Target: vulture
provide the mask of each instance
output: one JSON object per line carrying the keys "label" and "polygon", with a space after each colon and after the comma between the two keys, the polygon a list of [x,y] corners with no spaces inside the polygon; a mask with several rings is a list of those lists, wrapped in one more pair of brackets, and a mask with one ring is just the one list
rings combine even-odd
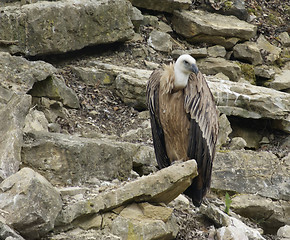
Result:
{"label": "vulture", "polygon": [[213,96],[202,73],[198,69],[195,59],[189,55],[180,55],[175,63],[170,63],[170,65],[165,65],[160,69],[154,70],[149,79],[146,92],[148,109],[149,109],[154,149],[157,162],[160,169],[167,167],[175,161],[186,161],[190,159],[196,159],[198,170],[198,176],[194,178],[191,184],[184,192],[187,196],[191,198],[194,205],[199,207],[210,186],[212,168],[212,164],[214,159],[218,130],[218,115]]}

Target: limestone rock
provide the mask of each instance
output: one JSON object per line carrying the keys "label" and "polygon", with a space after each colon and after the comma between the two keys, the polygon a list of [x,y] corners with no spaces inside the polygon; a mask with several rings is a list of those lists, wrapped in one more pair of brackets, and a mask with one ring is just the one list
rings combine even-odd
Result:
{"label": "limestone rock", "polygon": [[65,80],[60,77],[52,76],[43,81],[37,82],[33,85],[33,87],[29,92],[32,96],[37,97],[45,97],[56,100],[60,101],[66,106],[72,108],[79,108],[79,102],[78,98],[76,94],[72,89],[67,87],[64,81]]}
{"label": "limestone rock", "polygon": [[288,33],[286,32],[282,32],[284,33],[279,34],[279,36],[278,36],[283,46],[288,47],[290,47],[290,38]]}
{"label": "limestone rock", "polygon": [[278,74],[276,74],[274,80],[269,83],[269,87],[270,87],[277,90],[282,91],[288,91],[289,94],[290,90],[290,70],[282,70],[282,72]]}
{"label": "limestone rock", "polygon": [[89,197],[85,200],[69,204],[61,213],[58,218],[58,224],[68,224],[78,217],[89,214],[107,211],[119,207],[125,203],[138,202],[163,203],[168,203],[174,199],[190,185],[192,180],[197,174],[197,168],[195,160],[190,160],[185,162],[175,164],[150,175],[139,178],[115,189],[111,191],[103,192],[96,196]]}
{"label": "limestone rock", "polygon": [[157,162],[155,159],[155,155],[153,147],[144,145],[145,146],[141,145],[136,153],[133,157],[133,168],[140,176],[149,174],[156,171],[157,169]]}
{"label": "limestone rock", "polygon": [[22,131],[24,125],[25,119],[30,107],[31,101],[31,96],[27,95],[18,95],[14,94],[2,108],[0,108],[0,182],[4,179],[18,171],[21,160],[21,149],[23,140]]}
{"label": "limestone rock", "polygon": [[158,51],[165,52],[169,52],[172,50],[172,46],[171,37],[169,34],[159,31],[155,30],[153,30],[150,34],[148,41],[149,46],[150,46],[156,50]]}
{"label": "limestone rock", "polygon": [[195,48],[197,49],[184,50],[176,49],[178,50],[173,50],[171,54],[174,59],[177,59],[180,55],[185,54],[191,55],[192,57],[197,58],[203,58],[208,56],[208,53],[206,48]]}
{"label": "limestone rock", "polygon": [[102,0],[98,1],[86,0],[74,0],[70,1],[57,1],[49,2],[43,1],[33,4],[28,4],[21,7],[8,7],[2,8],[2,13],[0,17],[0,40],[16,41],[15,45],[10,47],[10,51],[14,53],[21,53],[30,56],[60,53],[81,49],[88,46],[119,41],[124,41],[132,38],[134,33],[133,29],[133,25],[130,19],[130,8],[127,2],[123,0],[114,1],[112,0]]}
{"label": "limestone rock", "polygon": [[208,48],[208,53],[209,57],[215,57],[213,58],[220,57],[224,58],[226,54],[226,51],[224,47],[222,46],[216,45]]}
{"label": "limestone rock", "polygon": [[105,180],[111,180],[117,178],[121,180],[125,180],[130,176],[130,172],[132,168],[132,157],[136,153],[138,146],[134,144],[123,142],[118,142],[107,139],[90,139],[55,133],[36,132],[27,134],[24,145],[22,149],[22,159],[23,163],[28,165],[35,169],[53,184],[58,184],[62,185],[84,183],[94,177]]}
{"label": "limestone rock", "polygon": [[189,9],[191,2],[190,0],[161,0],[163,1],[157,0],[150,0],[146,1],[138,0],[130,0],[132,4],[133,5],[137,7],[148,9],[152,10],[161,11],[172,13],[174,10],[181,9]]}
{"label": "limestone rock", "polygon": [[0,219],[0,239],[11,240],[25,240],[24,238],[17,233],[11,228],[3,222]]}
{"label": "limestone rock", "polygon": [[238,82],[236,81],[238,81],[241,74],[241,68],[235,62],[226,60],[223,58],[214,58],[210,58],[202,59],[197,62],[197,64],[200,70],[203,74],[210,75],[214,75],[221,72],[228,77],[232,81]]}
{"label": "limestone rock", "polygon": [[29,61],[22,57],[12,56],[8,53],[0,52],[0,77],[1,81],[0,86],[18,93],[27,93],[33,86],[34,82],[42,81],[53,75],[57,70],[50,64],[46,63],[42,61]]}
{"label": "limestone rock", "polygon": [[228,215],[212,204],[207,205],[209,206],[202,205],[200,209],[203,214],[204,214],[216,223],[217,226],[221,226],[222,227],[217,230],[217,239],[224,240],[231,239],[233,240],[246,239],[265,240],[257,229],[254,229],[248,226],[240,220],[234,217]]}
{"label": "limestone rock", "polygon": [[24,129],[23,130],[24,132],[37,131],[44,131],[48,132],[48,126],[49,124],[43,112],[39,111],[35,109],[30,109],[28,115],[26,116]]}
{"label": "limestone rock", "polygon": [[266,65],[261,65],[263,66],[255,66],[254,71],[256,76],[261,78],[270,79],[274,77],[275,75],[275,71],[270,67]]}
{"label": "limestone rock", "polygon": [[139,28],[143,21],[144,17],[142,14],[142,13],[138,8],[134,7],[132,7],[131,12],[130,18],[134,26],[134,30],[137,32],[139,32]]}
{"label": "limestone rock", "polygon": [[286,225],[284,226],[279,228],[277,232],[277,236],[280,237],[287,238],[285,239],[290,238],[290,225]]}
{"label": "limestone rock", "polygon": [[290,132],[290,103],[289,94],[263,87],[256,86],[245,83],[236,83],[229,81],[217,79],[214,77],[207,76],[208,83],[217,103],[219,111],[229,116],[230,115],[256,119],[264,118],[273,119],[275,124],[278,124],[275,127],[280,129],[286,132]]}
{"label": "limestone rock", "polygon": [[240,150],[244,149],[247,145],[247,142],[241,137],[234,137],[231,141],[230,146],[229,144],[229,149],[234,150]]}
{"label": "limestone rock", "polygon": [[213,13],[208,13],[204,11],[198,10],[188,11],[182,10],[184,11],[174,11],[174,15],[172,21],[174,30],[179,34],[183,36],[189,41],[194,41],[194,37],[207,36],[211,36],[211,38],[215,38],[212,36],[217,36],[225,38],[241,38],[247,40],[255,36],[256,35],[257,27],[246,22],[242,21],[237,18],[233,16],[225,16]]}
{"label": "limestone rock", "polygon": [[264,230],[266,234],[275,234],[279,228],[286,224],[290,224],[290,209],[289,202],[280,200],[281,201],[274,201],[268,198],[263,198],[258,195],[242,194],[243,195],[238,195],[232,198],[231,209],[235,212],[242,216],[252,219],[255,221],[260,223],[260,225]]}
{"label": "limestone rock", "polygon": [[230,123],[225,114],[222,114],[219,118],[219,130],[217,142],[217,148],[219,148],[224,144],[228,142],[228,137],[232,130]]}
{"label": "limestone rock", "polygon": [[290,192],[289,185],[290,187],[289,163],[280,161],[273,153],[260,151],[259,152],[240,150],[233,151],[217,152],[213,166],[212,182],[211,187],[215,189],[229,190],[240,193],[250,193],[255,194],[257,193],[262,196],[274,199],[280,199],[288,201],[290,200]]}
{"label": "limestone rock", "polygon": [[257,65],[262,64],[263,60],[259,49],[256,44],[256,43],[248,41],[247,42],[235,45],[235,46],[233,49],[233,54],[236,59],[240,60],[245,61],[254,65]]}
{"label": "limestone rock", "polygon": [[280,48],[273,45],[268,42],[262,34],[261,34],[257,40],[257,47],[262,51],[266,52],[266,61],[272,63],[277,60],[280,56],[280,54],[282,50]]}
{"label": "limestone rock", "polygon": [[43,177],[29,168],[23,168],[22,170],[6,179],[0,184],[0,208],[9,213],[6,217],[7,223],[21,233],[26,238],[33,239],[37,239],[53,229],[55,220],[61,209],[62,203],[60,195],[56,189]]}
{"label": "limestone rock", "polygon": [[155,239],[175,239],[178,231],[178,226],[176,220],[172,214],[173,210],[169,208],[160,206],[154,206],[147,203],[141,204],[132,204],[127,207],[121,211],[120,215],[113,221],[112,228],[112,233],[124,239],[142,239],[146,240]]}

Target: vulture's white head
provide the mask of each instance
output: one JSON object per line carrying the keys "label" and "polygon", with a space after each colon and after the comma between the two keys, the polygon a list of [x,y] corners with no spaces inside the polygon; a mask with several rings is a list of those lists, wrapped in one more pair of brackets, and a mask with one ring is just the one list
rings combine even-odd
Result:
{"label": "vulture's white head", "polygon": [[196,64],[196,60],[194,58],[187,54],[184,54],[179,57],[174,65],[174,70],[175,78],[174,85],[174,89],[181,89],[185,88],[188,82],[189,75],[192,73],[198,74],[198,69]]}

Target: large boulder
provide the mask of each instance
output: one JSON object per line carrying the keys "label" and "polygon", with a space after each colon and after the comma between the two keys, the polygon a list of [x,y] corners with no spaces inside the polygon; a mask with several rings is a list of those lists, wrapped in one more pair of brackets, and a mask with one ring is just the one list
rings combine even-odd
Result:
{"label": "large boulder", "polygon": [[43,1],[33,4],[28,4],[21,7],[5,7],[1,9],[0,22],[0,39],[15,42],[9,48],[10,52],[15,53],[19,53],[30,56],[60,53],[81,49],[85,47],[99,44],[110,43],[118,41],[124,41],[132,38],[134,33],[133,26],[129,16],[131,7],[126,0],[102,0],[98,1],[88,0],[72,0],[70,1],[55,1],[51,2]]}
{"label": "large boulder", "polygon": [[195,160],[191,160],[184,162],[180,162],[156,172],[150,175],[139,178],[133,181],[127,182],[126,184],[118,186],[111,190],[105,191],[99,194],[86,197],[86,199],[68,204],[61,213],[58,218],[58,223],[59,225],[71,223],[74,220],[82,216],[111,210],[120,206],[134,202],[166,203],[166,204],[173,200],[180,194],[186,190],[188,186],[190,186],[192,179],[197,176],[197,166]]}
{"label": "large boulder", "polygon": [[254,65],[257,65],[262,64],[263,61],[262,56],[258,47],[257,48],[257,44],[253,42],[247,41],[247,42],[235,45],[235,46],[233,49],[233,54],[236,59],[248,62]]}
{"label": "large boulder", "polygon": [[162,11],[171,13],[175,10],[180,9],[189,9],[190,5],[191,5],[191,1],[189,0],[150,0],[146,1],[140,0],[130,0],[133,5],[137,7],[153,10]]}
{"label": "large boulder", "polygon": [[55,133],[39,132],[35,132],[26,134],[25,143],[22,149],[22,162],[27,165],[35,169],[48,179],[53,184],[60,184],[60,185],[84,183],[95,177],[105,180],[111,180],[116,179],[125,180],[129,178],[133,163],[132,160],[138,149],[137,144],[118,142],[108,139],[92,139]]}
{"label": "large boulder", "polygon": [[257,194],[274,199],[281,199],[289,201],[290,199],[290,172],[288,160],[283,161],[279,160],[273,153],[263,151],[259,152],[240,150],[231,151],[217,152],[213,166],[212,183],[211,187],[215,189],[231,191],[242,193],[248,193]]}
{"label": "large boulder", "polygon": [[[188,11],[182,10],[184,11],[174,11],[174,15],[172,21],[174,30],[179,34],[183,36],[189,41],[193,42],[200,41],[200,37],[202,37],[202,40],[208,42],[212,42],[211,38],[212,39],[217,36],[225,39],[234,38],[240,38],[246,40],[250,39],[256,35],[257,27],[239,19],[233,16],[225,16],[213,13],[209,13],[201,10]],[[225,44],[220,43],[221,46]]]}
{"label": "large boulder", "polygon": [[23,168],[22,170],[6,179],[0,184],[0,209],[4,210],[7,214],[5,217],[7,224],[11,226],[18,231],[27,239],[37,239],[45,234],[54,228],[55,220],[62,207],[62,201],[59,192],[43,177],[29,168]]}
{"label": "large boulder", "polygon": [[23,139],[23,134],[22,130],[24,126],[26,116],[29,110],[31,103],[31,96],[27,95],[19,95],[13,94],[6,104],[2,107],[0,104],[0,182],[4,179],[15,173],[19,170],[19,166],[21,161],[21,150]]}

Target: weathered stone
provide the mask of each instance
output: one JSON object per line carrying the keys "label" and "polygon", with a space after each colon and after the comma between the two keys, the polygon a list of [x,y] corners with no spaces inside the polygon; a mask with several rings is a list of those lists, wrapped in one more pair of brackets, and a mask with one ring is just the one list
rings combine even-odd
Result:
{"label": "weathered stone", "polygon": [[17,233],[11,228],[3,222],[0,219],[0,239],[11,240],[25,240],[24,238]]}
{"label": "weathered stone", "polygon": [[263,87],[255,86],[245,83],[237,83],[229,81],[217,79],[214,77],[207,76],[208,83],[217,103],[219,110],[229,116],[230,115],[239,116],[245,118],[253,118],[255,119],[266,118],[274,120],[275,127],[287,132],[290,132],[290,103],[289,94]]}
{"label": "weathered stone", "polygon": [[240,220],[234,217],[228,215],[217,207],[211,204],[207,205],[208,206],[203,205],[201,206],[200,211],[204,214],[209,218],[214,221],[217,226],[225,226],[219,229],[218,228],[217,235],[218,239],[223,240],[227,240],[232,239],[230,240],[248,239],[261,240],[265,240],[257,229],[254,229],[248,226]]}
{"label": "weathered stone", "polygon": [[21,233],[22,236],[29,239],[37,239],[53,229],[55,220],[61,209],[62,201],[59,192],[43,177],[29,168],[23,168],[22,170],[6,179],[0,184],[0,208],[9,213],[5,218],[8,224]]}
{"label": "weathered stone", "polygon": [[197,174],[197,168],[195,160],[191,160],[181,163],[177,163],[147,176],[144,176],[117,188],[111,191],[103,192],[96,196],[88,197],[87,200],[69,204],[61,213],[58,218],[58,224],[67,224],[71,222],[75,219],[83,215],[107,211],[123,205],[124,203],[139,202],[164,203],[168,203],[174,199],[190,185],[192,180]]}
{"label": "weathered stone", "polygon": [[155,30],[153,30],[150,34],[148,41],[149,46],[150,46],[156,50],[158,51],[165,52],[169,52],[172,50],[172,46],[171,37],[169,34],[159,31]]}
{"label": "weathered stone", "polygon": [[42,81],[53,75],[57,70],[50,64],[46,63],[42,61],[29,61],[22,57],[12,56],[8,53],[0,52],[0,80],[1,78],[0,86],[18,93],[27,93],[33,86],[34,82]]}
{"label": "weathered stone", "polygon": [[48,124],[49,124],[43,112],[39,111],[35,109],[30,109],[28,115],[26,116],[24,129],[23,130],[24,132],[37,131],[44,131],[48,132]]}
{"label": "weathered stone", "polygon": [[18,95],[14,94],[9,100],[0,110],[0,182],[4,179],[18,171],[21,160],[21,150],[23,138],[22,136],[23,132],[22,131],[27,113],[28,113],[31,103],[31,96],[27,95]]}
{"label": "weathered stone", "polygon": [[275,155],[269,152],[265,152],[261,151],[259,152],[240,150],[232,151],[218,152],[216,154],[215,161],[213,168],[212,182],[211,187],[215,189],[229,190],[240,193],[247,193],[258,194],[265,197],[269,197],[273,199],[280,199],[290,201],[290,174],[289,163],[280,161]]}
{"label": "weathered stone", "polygon": [[290,93],[290,70],[282,70],[282,72],[278,74],[276,74],[274,80],[270,82],[269,83],[269,87],[270,87],[277,90],[282,91],[280,90],[285,91]]}
{"label": "weathered stone", "polygon": [[135,7],[132,7],[131,12],[130,18],[134,26],[135,31],[138,32],[139,32],[139,28],[143,21],[144,17],[141,12],[140,10]]}
{"label": "weathered stone", "polygon": [[230,78],[231,81],[235,81],[236,82],[238,81],[241,74],[241,69],[238,64],[234,63],[236,62],[226,60],[222,58],[205,58],[207,59],[202,59],[197,62],[199,68],[202,73],[208,75],[214,75],[221,72]]}
{"label": "weathered stone", "polygon": [[232,198],[231,209],[242,216],[249,218],[255,221],[260,223],[260,225],[264,230],[265,234],[275,234],[279,228],[286,224],[290,224],[290,206],[289,202],[285,201],[274,201],[269,198],[264,198],[257,195],[241,194],[243,195],[237,195]]}
{"label": "weathered stone", "polygon": [[267,61],[271,63],[272,63],[277,60],[280,56],[281,50],[280,48],[273,45],[268,42],[262,34],[261,34],[257,40],[257,47],[262,51],[267,53],[266,60]]}
{"label": "weathered stone", "polygon": [[288,238],[290,238],[290,225],[286,225],[284,226],[279,228],[277,232],[277,236],[280,237],[286,238],[285,240]]}
{"label": "weathered stone", "polygon": [[233,55],[236,59],[240,60],[245,61],[254,65],[257,65],[262,64],[263,60],[259,49],[257,46],[257,44],[253,42],[247,41],[247,42],[235,45],[235,46],[233,49]]}
{"label": "weathered stone", "polygon": [[179,50],[181,49],[175,50],[173,50],[171,54],[174,59],[177,59],[180,55],[185,54],[191,55],[192,57],[197,58],[203,58],[208,56],[207,48],[195,48],[197,49],[183,50]]}
{"label": "weathered stone", "polygon": [[232,139],[230,143],[229,148],[229,149],[234,150],[240,150],[244,149],[247,145],[247,142],[241,137],[235,137],[233,138]]}
{"label": "weathered stone", "polygon": [[149,25],[155,28],[158,28],[159,22],[158,18],[157,16],[149,15],[145,15],[144,14],[143,25],[147,26]]}
{"label": "weathered stone", "polygon": [[230,123],[227,118],[225,114],[222,114],[219,118],[219,132],[217,141],[217,145],[216,143],[218,149],[224,144],[228,142],[229,138],[228,137],[232,130]]}
{"label": "weathered stone", "polygon": [[188,199],[189,198],[187,198],[182,194],[181,194],[171,202],[167,205],[170,207],[171,207],[175,209],[184,210],[189,208],[190,207],[190,203]]}
{"label": "weathered stone", "polygon": [[112,233],[124,239],[142,239],[146,240],[155,239],[175,239],[178,231],[178,226],[176,221],[172,213],[173,209],[165,207],[158,206],[154,206],[147,203],[142,204],[132,204],[127,207],[121,212],[119,217],[114,220],[112,226]]}
{"label": "weathered stone", "polygon": [[53,184],[58,184],[62,185],[84,183],[94,176],[104,180],[111,180],[116,178],[123,179],[127,179],[130,175],[130,171],[132,168],[132,157],[136,153],[138,146],[134,144],[122,142],[116,142],[112,140],[104,139],[89,139],[61,134],[55,133],[35,132],[27,135],[25,144],[22,149],[22,159],[23,163],[28,165],[35,169],[49,180]]}
{"label": "weathered stone", "polygon": [[211,38],[215,38],[215,36],[219,36],[225,38],[230,38],[234,37],[237,38],[241,38],[247,40],[256,35],[257,27],[246,22],[242,21],[237,18],[233,16],[223,16],[218,14],[212,13],[208,13],[204,11],[198,10],[192,11],[174,11],[174,15],[172,21],[174,30],[179,34],[183,36],[189,41],[194,41],[195,37],[199,38],[201,36],[211,36]]}
{"label": "weathered stone", "polygon": [[283,46],[288,47],[290,47],[290,38],[288,33],[286,32],[284,32],[278,35],[279,39]]}
{"label": "weathered stone", "polygon": [[153,10],[162,11],[171,13],[175,10],[182,9],[189,9],[191,2],[190,0],[161,0],[163,1],[157,0],[150,0],[146,1],[138,0],[130,0],[132,4],[133,5],[137,7]]}
{"label": "weathered stone", "polygon": [[60,101],[66,106],[72,108],[79,108],[79,102],[78,98],[76,94],[72,89],[67,87],[65,84],[64,79],[60,77],[52,76],[43,81],[37,82],[33,85],[33,87],[29,92],[32,96],[37,97],[48,97],[48,98]]}
{"label": "weathered stone", "polygon": [[2,13],[0,17],[0,40],[16,41],[15,45],[10,47],[10,51],[16,52],[31,56],[66,52],[81,49],[88,46],[119,41],[124,41],[132,38],[134,33],[132,24],[130,18],[130,8],[127,2],[123,0],[114,1],[110,0],[102,0],[98,1],[86,0],[75,0],[71,1],[62,1],[48,2],[42,1],[34,4],[30,4],[19,7],[8,7],[2,8]]}
{"label": "weathered stone", "polygon": [[208,48],[208,53],[209,57],[220,57],[224,58],[226,54],[226,51],[224,47],[222,46],[216,45]]}
{"label": "weathered stone", "polygon": [[162,21],[159,21],[158,24],[157,30],[158,30],[165,33],[172,33],[173,31],[171,27],[169,25]]}
{"label": "weathered stone", "polygon": [[275,73],[275,71],[270,67],[266,65],[261,65],[263,66],[255,66],[254,71],[256,76],[261,78],[270,79],[274,77]]}
{"label": "weathered stone", "polygon": [[230,50],[242,39],[235,37],[230,37],[218,36],[204,35],[198,35],[193,38],[187,40],[191,42],[192,43],[206,43],[210,44],[219,45],[225,47],[226,50]]}
{"label": "weathered stone", "polygon": [[140,176],[149,174],[156,171],[157,169],[157,163],[155,159],[155,155],[153,147],[149,146],[141,145],[136,153],[133,157],[133,168]]}

